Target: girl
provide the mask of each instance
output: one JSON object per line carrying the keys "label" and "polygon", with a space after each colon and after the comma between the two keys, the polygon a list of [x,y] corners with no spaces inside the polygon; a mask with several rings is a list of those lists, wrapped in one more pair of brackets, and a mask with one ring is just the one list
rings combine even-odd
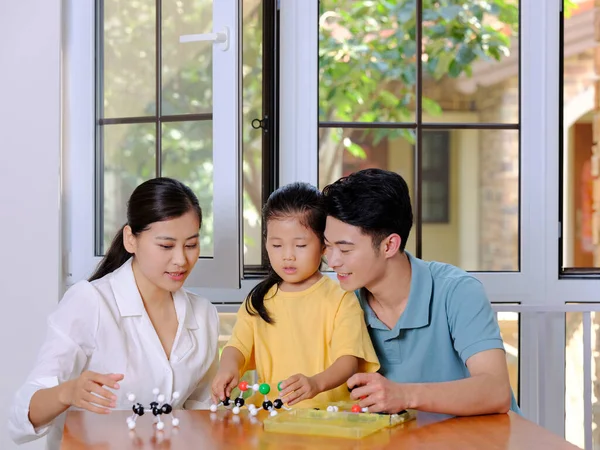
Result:
{"label": "girl", "polygon": [[256,369],[259,381],[272,385],[271,397],[278,395],[275,386],[281,387],[280,397],[291,406],[302,402],[301,407],[309,407],[349,399],[349,392],[344,384],[348,378],[358,371],[374,372],[380,367],[367,331],[362,310],[354,294],[345,292],[331,279],[322,275],[319,270],[324,248],[324,233],[326,218],[320,191],[306,183],[294,183],[276,190],[269,198],[263,210],[263,221],[266,225],[266,246],[270,264],[268,277],[251,291],[243,306],[239,310],[231,338],[223,351],[219,370],[212,384],[212,396],[215,403],[230,396],[240,377],[247,370]]}
{"label": "girl", "polygon": [[71,406],[105,415],[113,409],[131,409],[127,393],[134,394],[137,402],[147,405],[156,399],[153,389],[157,388],[169,400],[175,391],[181,394],[170,403],[175,408],[208,406],[210,399],[210,381],[215,375],[218,362],[218,318],[216,310],[208,301],[182,289],[183,284],[199,258],[199,231],[202,221],[202,213],[196,197],[188,187],[173,179],[159,178],[147,181],[135,189],[128,202],[127,223],[115,237],[106,255],[89,281],[82,281],[71,287],[48,320],[48,333],[34,369],[23,386],[18,390],[10,413],[9,426],[12,439],[17,443],[30,441],[49,433],[47,448],[59,448],[65,412]]}

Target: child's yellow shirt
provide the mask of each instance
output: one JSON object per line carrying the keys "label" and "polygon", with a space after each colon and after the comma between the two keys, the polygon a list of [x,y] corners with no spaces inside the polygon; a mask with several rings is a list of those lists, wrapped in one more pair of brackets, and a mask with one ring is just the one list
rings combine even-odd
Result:
{"label": "child's yellow shirt", "polygon": [[[325,370],[339,357],[349,355],[359,358],[359,372],[376,372],[380,366],[364,320],[364,313],[354,293],[343,291],[339,285],[328,277],[324,276],[308,289],[298,292],[283,292],[275,286],[265,296],[265,305],[274,323],[270,325],[259,316],[248,314],[245,303],[240,307],[230,340],[227,345],[236,348],[244,355],[245,363],[242,371],[256,369],[259,383],[269,383],[271,387],[270,399],[278,398],[277,384],[297,373],[312,376]],[[294,406],[307,407],[350,399],[345,381],[340,387],[319,394],[312,399],[303,401]],[[264,396],[259,394],[252,401],[258,406],[262,403]]]}

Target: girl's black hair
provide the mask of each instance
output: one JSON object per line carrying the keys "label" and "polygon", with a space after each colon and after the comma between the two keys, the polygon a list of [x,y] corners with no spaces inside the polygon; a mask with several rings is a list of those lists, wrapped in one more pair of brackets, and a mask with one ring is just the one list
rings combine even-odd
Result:
{"label": "girl's black hair", "polygon": [[[178,181],[167,177],[159,177],[147,181],[139,185],[130,196],[127,206],[127,225],[131,226],[132,233],[136,236],[147,229],[154,223],[180,217],[188,212],[193,211],[197,214],[200,227],[202,223],[202,212],[197,198],[190,188]],[[92,281],[101,278],[122,266],[131,256],[124,247],[123,234],[124,225],[115,236],[106,254],[94,273],[88,280]]]}
{"label": "girl's black hair", "polygon": [[[323,245],[326,220],[326,215],[321,192],[315,187],[307,183],[296,182],[280,187],[271,194],[263,208],[262,213],[263,227],[266,235],[267,224],[271,220],[276,220],[291,217],[298,217],[301,224],[315,233]],[[281,277],[276,273],[269,262],[267,277],[250,291],[245,304],[247,312],[252,315],[258,315],[268,323],[274,323],[274,319],[270,316],[264,303],[266,294],[274,286],[278,286],[282,281]]]}

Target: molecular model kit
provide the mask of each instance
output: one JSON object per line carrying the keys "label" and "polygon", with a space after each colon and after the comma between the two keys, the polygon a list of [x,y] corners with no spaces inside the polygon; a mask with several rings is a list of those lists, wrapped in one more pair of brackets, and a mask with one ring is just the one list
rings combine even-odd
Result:
{"label": "molecular model kit", "polygon": [[130,430],[136,429],[136,420],[140,417],[144,415],[147,410],[151,412],[155,419],[157,430],[163,430],[165,425],[161,418],[162,414],[167,415],[171,414],[172,419],[171,422],[173,427],[177,427],[179,424],[179,419],[172,414],[173,409],[172,406],[173,401],[178,399],[181,395],[177,392],[173,392],[172,398],[169,402],[165,402],[166,398],[165,395],[159,393],[159,388],[154,388],[153,393],[155,400],[147,407],[139,403],[135,403],[136,398],[134,394],[130,393],[127,396],[128,400],[133,403],[132,409],[133,413],[132,416],[127,417],[127,423]]}
{"label": "molecular model kit", "polygon": [[[271,390],[270,384],[264,383],[251,385],[245,381],[241,381],[238,386],[240,393],[238,397],[234,399],[232,406],[230,397],[227,397],[218,404],[213,404],[209,407],[212,412],[216,412],[219,406],[223,406],[227,408],[231,408],[234,414],[239,414],[241,409],[246,403],[243,397],[244,393],[250,389],[264,395],[264,400],[262,404],[262,409],[269,412],[271,416],[276,416],[279,409],[291,410],[291,408],[286,407],[280,397],[271,402],[267,397]],[[249,412],[252,416],[256,416],[261,408],[251,403],[246,406]],[[278,391],[281,391],[281,382],[277,384]]]}

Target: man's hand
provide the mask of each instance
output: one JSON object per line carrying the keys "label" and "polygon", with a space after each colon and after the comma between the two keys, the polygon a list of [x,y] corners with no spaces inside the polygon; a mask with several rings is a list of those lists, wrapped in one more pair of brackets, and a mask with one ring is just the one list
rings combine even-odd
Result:
{"label": "man's hand", "polygon": [[352,376],[346,383],[351,391],[351,398],[355,400],[360,400],[359,404],[361,408],[367,407],[370,412],[383,412],[393,414],[401,411],[410,408],[407,385],[392,382],[378,373],[359,373]]}
{"label": "man's hand", "polygon": [[290,377],[281,383],[281,388],[280,397],[290,406],[291,406],[303,400],[310,399],[312,398],[321,392],[318,387],[314,377],[307,377],[302,374],[297,374]]}

